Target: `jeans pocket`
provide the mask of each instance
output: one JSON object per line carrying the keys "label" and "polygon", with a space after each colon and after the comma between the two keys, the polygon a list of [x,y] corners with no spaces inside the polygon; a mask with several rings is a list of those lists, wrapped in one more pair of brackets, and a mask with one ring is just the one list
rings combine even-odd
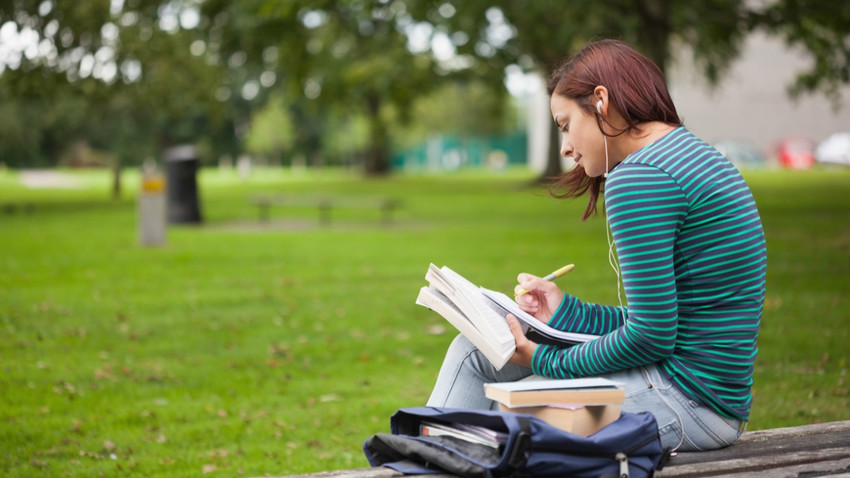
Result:
{"label": "jeans pocket", "polygon": [[658,429],[662,447],[666,449],[676,449],[682,440],[682,429],[678,421],[674,420],[664,425],[659,425]]}

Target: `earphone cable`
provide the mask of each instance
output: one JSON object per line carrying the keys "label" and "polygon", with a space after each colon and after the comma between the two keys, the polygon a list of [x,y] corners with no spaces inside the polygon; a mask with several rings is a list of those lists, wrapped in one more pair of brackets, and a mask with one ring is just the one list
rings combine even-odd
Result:
{"label": "earphone cable", "polygon": [[[621,272],[614,248],[608,217],[607,207],[605,211],[606,227],[606,237],[609,249],[608,252],[608,258],[609,264],[615,273],[617,284],[617,296],[620,309],[624,322],[626,319],[626,315],[622,299]],[[608,151],[607,136],[603,133],[605,152],[605,172],[603,176],[607,179],[609,163],[609,156]]]}

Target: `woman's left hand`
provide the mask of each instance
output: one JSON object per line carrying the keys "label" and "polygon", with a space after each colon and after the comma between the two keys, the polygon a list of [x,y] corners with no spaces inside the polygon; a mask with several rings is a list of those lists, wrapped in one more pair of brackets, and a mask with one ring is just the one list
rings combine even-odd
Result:
{"label": "woman's left hand", "polygon": [[509,363],[515,364],[531,368],[531,363],[537,344],[529,340],[524,334],[518,319],[513,314],[508,314],[506,318],[511,331],[514,336],[516,344],[516,350],[513,356],[509,359]]}

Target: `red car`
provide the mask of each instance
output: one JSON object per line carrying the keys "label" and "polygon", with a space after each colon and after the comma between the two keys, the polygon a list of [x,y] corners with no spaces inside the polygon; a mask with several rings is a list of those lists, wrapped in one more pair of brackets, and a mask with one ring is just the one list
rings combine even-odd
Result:
{"label": "red car", "polygon": [[814,141],[807,138],[787,138],[780,142],[778,148],[778,157],[780,165],[789,169],[807,169],[811,168],[815,161],[815,145]]}

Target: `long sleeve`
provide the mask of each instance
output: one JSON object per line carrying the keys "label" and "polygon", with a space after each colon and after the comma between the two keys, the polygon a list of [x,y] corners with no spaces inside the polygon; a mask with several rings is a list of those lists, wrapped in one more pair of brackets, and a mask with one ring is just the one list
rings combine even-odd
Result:
{"label": "long sleeve", "polygon": [[601,334],[599,339],[566,349],[545,345],[538,346],[532,359],[532,372],[551,377],[574,377],[603,374],[654,362],[684,393],[726,415],[746,420],[749,415],[753,369],[757,352],[757,339],[764,303],[767,255],[763,228],[754,199],[741,174],[718,151],[680,127],[658,141],[630,155],[608,175],[605,190],[606,211],[619,258],[627,306],[625,322],[619,319],[618,308],[582,302],[568,295],[551,319],[549,324],[562,330]]}
{"label": "long sleeve", "polygon": [[563,300],[547,324],[557,330],[594,335],[603,335],[609,333],[622,325],[627,311],[625,307],[621,310],[619,306],[608,306],[583,302],[576,297],[566,293]]}
{"label": "long sleeve", "polygon": [[589,333],[607,333],[598,340],[567,349],[550,346],[538,346],[532,365],[534,373],[555,377],[571,377],[600,374],[660,361],[672,355],[676,341],[678,314],[676,281],[674,263],[675,240],[688,209],[687,201],[682,191],[667,174],[653,167],[629,166],[610,179],[606,187],[606,208],[619,258],[628,306],[628,319],[624,325],[616,307],[582,303],[570,295],[549,322],[554,328]]}

